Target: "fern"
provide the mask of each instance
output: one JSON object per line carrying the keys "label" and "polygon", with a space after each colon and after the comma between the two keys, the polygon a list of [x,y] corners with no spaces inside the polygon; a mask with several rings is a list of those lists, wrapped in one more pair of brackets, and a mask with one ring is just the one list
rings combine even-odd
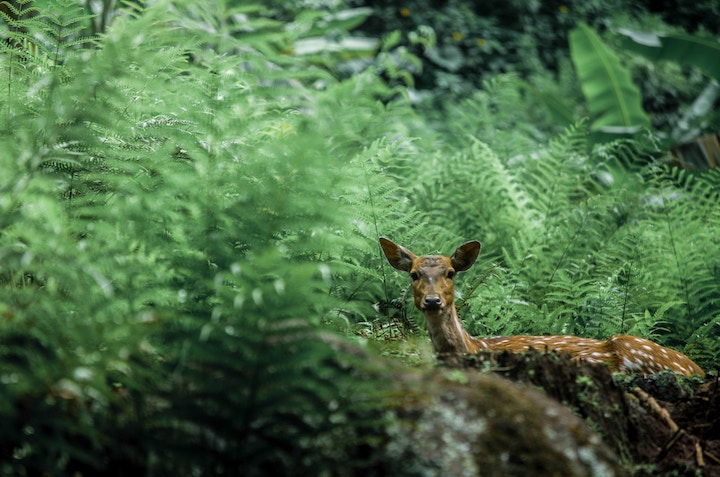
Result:
{"label": "fern", "polygon": [[[353,321],[372,322],[378,310],[384,323],[394,323],[393,318],[399,318],[401,325],[399,333],[404,333],[403,328],[413,328],[413,324],[408,320],[404,301],[393,300],[390,290],[403,285],[402,277],[386,272],[385,260],[377,241],[378,236],[391,236],[401,240],[411,241],[422,234],[426,225],[419,212],[412,209],[404,198],[406,192],[396,181],[404,173],[403,166],[392,161],[411,153],[403,148],[412,147],[412,143],[399,141],[389,144],[387,140],[377,140],[352,159],[352,163],[361,168],[362,178],[352,193],[345,197],[355,214],[354,232],[358,239],[351,242],[345,252],[344,267],[348,274],[335,290],[346,300],[345,310],[349,312],[352,302],[364,305],[353,309],[357,316]],[[393,309],[400,315],[393,316]],[[351,284],[350,289],[344,283]]]}
{"label": "fern", "polygon": [[663,225],[655,232],[660,256],[656,266],[664,271],[661,279],[668,289],[677,290],[675,299],[684,303],[683,318],[673,323],[679,336],[689,338],[694,330],[712,321],[718,312],[713,303],[717,303],[717,261],[706,253],[718,247],[715,231],[718,227],[718,216],[716,212],[717,192],[686,172],[673,169],[656,170],[651,182],[652,187],[648,192],[648,219]]}
{"label": "fern", "polygon": [[38,11],[33,5],[31,0],[20,0],[16,2],[3,2],[4,9],[0,13],[0,18],[7,27],[4,31],[4,41],[0,42],[0,51],[7,59],[2,65],[5,69],[7,98],[11,98],[14,83],[24,81],[22,75],[32,68],[26,68],[24,62],[32,62],[38,57],[39,53],[33,32],[41,23],[38,19]]}
{"label": "fern", "polygon": [[524,85],[513,75],[502,75],[484,82],[481,89],[477,90],[470,98],[461,101],[457,104],[449,102],[426,113],[432,117],[442,111],[442,117],[436,119],[436,128],[444,132],[442,139],[449,147],[467,147],[475,140],[480,140],[488,144],[493,151],[505,161],[534,150],[538,142],[545,141],[548,137],[546,132],[534,125],[543,121],[526,121],[522,114],[518,114],[519,110],[532,117],[540,108],[526,108],[522,105],[529,99],[523,97]]}
{"label": "fern", "polygon": [[[387,235],[420,253],[449,252],[463,240],[480,239],[486,248],[476,270],[457,280],[464,319],[479,334],[571,332],[599,337],[624,330],[654,335],[710,362],[717,359],[717,261],[716,175],[697,177],[641,164],[634,143],[590,150],[582,123],[544,146],[535,144],[545,133],[511,127],[519,122],[507,108],[522,100],[518,86],[507,76],[492,85],[498,97],[478,96],[464,106],[487,114],[478,125],[466,110],[443,130],[417,115],[398,87],[390,88],[371,69],[341,81],[321,63],[291,54],[292,42],[319,33],[318,14],[302,18],[291,28],[264,5],[158,3],[144,9],[127,4],[100,38],[86,38],[88,16],[60,0],[18,25],[17,40],[34,42],[40,55],[3,45],[1,69],[9,91],[0,111],[0,295],[2,472],[9,475],[44,474],[354,474],[367,465],[357,454],[380,414],[373,399],[384,384],[355,375],[362,366],[332,329],[386,337],[415,332],[405,276],[388,272],[377,247],[377,235]],[[505,131],[494,132],[494,113]]]}
{"label": "fern", "polygon": [[93,38],[82,35],[88,27],[92,16],[85,13],[81,5],[69,0],[53,0],[48,5],[41,20],[45,23],[43,39],[48,57],[54,65],[60,64],[67,51],[90,42]]}
{"label": "fern", "polygon": [[[492,223],[491,230],[501,230],[498,243],[485,240],[486,248],[502,249],[504,274],[497,274],[467,300],[469,328],[481,334],[567,333],[604,338],[612,334],[634,332],[661,340],[678,334],[667,320],[668,311],[678,309],[679,296],[660,292],[665,288],[656,286],[659,270],[650,265],[659,260],[648,244],[648,231],[653,228],[645,219],[647,213],[641,176],[624,170],[627,165],[638,164],[638,153],[645,150],[626,141],[609,145],[602,151],[595,149],[590,157],[583,130],[574,128],[539,154],[512,159],[524,166],[520,175],[514,175],[507,170],[497,174],[512,182],[512,186],[486,180],[490,169],[472,171],[473,184],[441,179],[442,184],[462,183],[454,195],[459,203],[485,203],[507,222],[503,226],[493,218],[484,218],[476,212],[465,214],[474,220],[470,223],[459,222],[454,227],[461,230],[474,230],[478,223]],[[441,204],[440,213],[446,225],[459,209],[443,209]],[[506,196],[509,191],[520,200],[495,200]],[[448,169],[457,167],[450,161]]]}
{"label": "fern", "polygon": [[[18,376],[2,393],[4,474],[178,473],[263,474],[272,463],[274,473],[351,468],[352,421],[343,404],[359,385],[346,378],[348,358],[336,354],[332,337],[321,333],[320,324],[342,304],[330,294],[332,273],[327,265],[338,261],[347,244],[338,231],[352,227],[346,194],[361,169],[351,162],[358,141],[366,141],[380,112],[400,124],[399,117],[375,100],[386,90],[377,80],[355,78],[342,85],[327,73],[279,51],[286,38],[283,25],[261,15],[262,7],[246,10],[248,21],[220,5],[201,12],[192,4],[160,4],[119,16],[93,49],[80,35],[85,16],[74,10],[58,12],[52,27],[56,65],[20,84],[3,110],[2,152],[0,257],[0,310],[9,320],[1,329],[4,356],[18,365],[3,365],[2,374]],[[263,30],[249,42],[239,34],[246,26]],[[318,79],[338,83],[322,91],[310,87]],[[327,123],[349,123],[327,139]],[[24,359],[23,347],[45,360]],[[27,413],[16,413],[18,401],[27,404]]]}

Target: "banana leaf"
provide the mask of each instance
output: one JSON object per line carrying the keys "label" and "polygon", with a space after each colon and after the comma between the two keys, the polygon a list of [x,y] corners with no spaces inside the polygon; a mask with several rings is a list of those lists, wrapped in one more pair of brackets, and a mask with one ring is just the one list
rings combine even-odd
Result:
{"label": "banana leaf", "polygon": [[633,82],[628,71],[622,66],[618,58],[602,41],[595,31],[585,24],[581,23],[570,32],[570,51],[591,116],[590,130],[594,132],[615,135],[631,135],[650,125],[650,119],[643,109],[639,89]]}
{"label": "banana leaf", "polygon": [[640,32],[621,28],[618,32],[621,36],[623,46],[629,50],[640,54],[652,60],[663,60],[676,62],[680,64],[696,67],[704,71],[714,79],[720,82],[720,43],[716,39],[677,33],[658,33]]}

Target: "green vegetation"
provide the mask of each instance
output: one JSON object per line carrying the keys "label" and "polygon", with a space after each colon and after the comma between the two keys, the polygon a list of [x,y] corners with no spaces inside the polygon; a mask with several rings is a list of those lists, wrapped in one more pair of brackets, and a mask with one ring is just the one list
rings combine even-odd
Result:
{"label": "green vegetation", "polygon": [[595,337],[631,332],[682,350],[708,370],[720,365],[720,217],[718,172],[692,174],[665,166],[665,152],[651,131],[613,142],[592,141],[587,120],[560,129],[542,97],[546,94],[559,98],[571,112],[584,111],[579,90],[559,94],[571,70],[501,68],[461,97],[432,110],[442,96],[418,104],[413,86],[423,62],[399,33],[376,36],[349,32],[376,10],[336,8],[291,10],[262,3],[169,1],[91,12],[70,0],[13,2],[3,14],[0,62],[0,472],[4,475],[142,475],[233,475],[241,467],[247,475],[346,475],[369,464],[357,452],[377,416],[370,411],[382,384],[354,376],[365,364],[344,350],[347,343],[421,336],[404,280],[384,263],[376,239],[385,234],[419,252],[448,252],[463,239],[479,239],[484,245],[479,265],[459,282],[465,323],[475,334],[566,333]]}

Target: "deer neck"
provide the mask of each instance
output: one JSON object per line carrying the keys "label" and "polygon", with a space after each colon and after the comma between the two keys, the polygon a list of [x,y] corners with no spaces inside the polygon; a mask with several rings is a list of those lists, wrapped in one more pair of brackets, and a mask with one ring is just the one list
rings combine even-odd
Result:
{"label": "deer neck", "polygon": [[457,313],[457,309],[454,305],[435,311],[423,311],[427,327],[435,352],[439,354],[444,353],[468,353],[477,352],[478,348],[477,340],[469,335],[463,327]]}

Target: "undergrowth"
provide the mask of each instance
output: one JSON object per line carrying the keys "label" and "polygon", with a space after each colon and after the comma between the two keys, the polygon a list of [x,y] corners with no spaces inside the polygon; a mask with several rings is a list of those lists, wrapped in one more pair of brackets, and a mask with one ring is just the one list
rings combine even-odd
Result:
{"label": "undergrowth", "polygon": [[[295,55],[289,46],[295,40],[324,31],[322,14],[304,15],[282,23],[266,5],[218,3],[203,9],[191,2],[163,2],[144,8],[129,2],[116,12],[104,34],[88,37],[90,17],[61,0],[49,0],[2,17],[10,25],[0,48],[0,123],[0,404],[0,473],[11,475],[143,474],[246,475],[349,474],[373,461],[356,455],[377,418],[373,407],[383,383],[354,378],[363,364],[345,347],[364,338],[401,339],[422,335],[406,290],[406,279],[385,266],[376,238],[385,235],[420,253],[447,253],[464,240],[479,239],[484,247],[480,262],[460,281],[461,316],[475,334],[566,333],[600,337],[622,332],[639,334],[679,348],[709,368],[719,360],[717,174],[691,175],[662,166],[660,152],[649,166],[638,166],[639,147],[622,143],[590,150],[582,123],[549,141],[530,126],[492,130],[501,103],[503,125],[522,124],[522,87],[510,76],[487,85],[493,96],[478,95],[457,107],[472,114],[457,115],[441,132],[411,108],[406,88],[380,80],[371,61],[365,71],[341,81],[328,65],[354,56]],[[474,115],[484,119],[475,129],[467,127]]]}
{"label": "undergrowth", "polygon": [[623,141],[592,150],[586,139],[583,123],[542,146],[519,152],[515,156],[499,155],[478,138],[452,152],[437,153],[415,170],[415,177],[398,176],[398,183],[411,183],[412,210],[427,222],[421,240],[399,234],[400,241],[418,253],[448,253],[464,240],[476,239],[483,242],[483,253],[474,270],[466,273],[459,291],[461,315],[472,334],[484,336],[522,334],[570,334],[604,339],[614,334],[637,334],[680,349],[712,369],[720,355],[716,341],[720,325],[717,306],[718,226],[716,172],[694,175],[662,165],[662,151],[653,150],[651,142],[641,148]]}

